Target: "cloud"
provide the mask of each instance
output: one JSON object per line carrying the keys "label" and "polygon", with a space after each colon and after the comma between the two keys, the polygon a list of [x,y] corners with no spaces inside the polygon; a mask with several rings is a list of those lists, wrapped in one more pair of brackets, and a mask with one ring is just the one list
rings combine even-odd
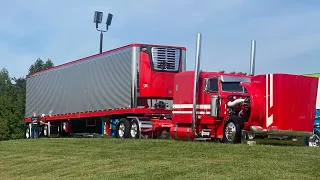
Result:
{"label": "cloud", "polygon": [[[202,69],[211,71],[224,69],[228,71],[249,71],[250,39],[257,39],[257,48],[256,71],[262,73],[280,72],[301,73],[307,73],[316,71],[316,54],[319,47],[320,34],[316,31],[320,28],[316,23],[320,16],[316,5],[287,3],[276,1],[267,2],[238,0],[226,1],[204,1],[198,2],[190,0],[180,1],[158,0],[140,0],[138,4],[136,1],[122,0],[111,2],[100,0],[92,2],[71,0],[63,3],[59,1],[32,0],[28,1],[18,0],[1,4],[0,11],[0,20],[3,24],[0,29],[0,52],[2,56],[0,60],[0,67],[6,67],[12,76],[25,76],[30,65],[39,57],[44,59],[51,58],[56,65],[97,53],[99,49],[99,34],[95,29],[93,22],[93,14],[95,10],[104,11],[104,20],[108,12],[114,13],[114,17],[110,29],[104,36],[104,50],[114,48],[135,42],[156,44],[179,45],[187,47],[187,69],[192,69],[194,65],[194,56],[197,31],[203,33],[202,56]],[[309,63],[302,57],[310,57]]]}

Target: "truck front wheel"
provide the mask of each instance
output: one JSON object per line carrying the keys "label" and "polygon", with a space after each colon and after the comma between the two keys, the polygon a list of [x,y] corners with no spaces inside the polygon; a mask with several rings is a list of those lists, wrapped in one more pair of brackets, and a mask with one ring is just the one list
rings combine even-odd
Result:
{"label": "truck front wheel", "polygon": [[130,135],[130,123],[127,119],[123,118],[121,119],[120,119],[117,125],[117,137],[120,138],[128,138]]}
{"label": "truck front wheel", "polygon": [[241,119],[235,116],[232,117],[231,117],[224,123],[223,136],[223,140],[225,143],[229,143],[233,144],[237,143],[241,143]]}

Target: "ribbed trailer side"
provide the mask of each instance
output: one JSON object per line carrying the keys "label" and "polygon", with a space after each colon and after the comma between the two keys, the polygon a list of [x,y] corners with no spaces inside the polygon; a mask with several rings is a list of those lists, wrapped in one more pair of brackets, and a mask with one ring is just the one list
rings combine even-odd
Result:
{"label": "ribbed trailer side", "polygon": [[26,107],[25,117],[31,117],[34,110],[39,114],[52,114],[52,115],[92,111],[99,110],[120,108],[129,107],[135,102],[133,95],[135,95],[134,89],[136,76],[132,73],[136,70],[132,64],[136,64],[136,53],[134,53],[136,47],[129,47],[109,53],[91,57],[86,60],[73,63],[40,73],[27,78]]}

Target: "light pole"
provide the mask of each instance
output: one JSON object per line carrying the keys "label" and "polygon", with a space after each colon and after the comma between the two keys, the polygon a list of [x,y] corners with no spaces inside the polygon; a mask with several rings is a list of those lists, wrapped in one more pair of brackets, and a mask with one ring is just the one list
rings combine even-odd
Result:
{"label": "light pole", "polygon": [[98,29],[98,24],[100,24],[102,22],[103,12],[95,11],[94,18],[94,22],[96,25],[97,32],[98,31],[100,31],[100,51],[98,52],[102,53],[103,37],[103,32],[107,32],[108,29],[111,24],[111,23],[113,16],[112,14],[108,13],[108,15],[106,23],[106,30]]}

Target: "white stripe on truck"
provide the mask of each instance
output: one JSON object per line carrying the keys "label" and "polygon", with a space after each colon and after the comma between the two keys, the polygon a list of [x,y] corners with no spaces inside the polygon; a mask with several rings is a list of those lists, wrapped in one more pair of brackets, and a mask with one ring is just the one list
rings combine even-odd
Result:
{"label": "white stripe on truck", "polygon": [[[269,109],[273,107],[273,74],[270,74],[270,80],[269,81],[269,79],[269,75],[267,73],[266,78],[266,127],[268,128],[273,122],[273,114],[270,115],[270,118],[269,115]],[[270,87],[269,89],[269,82],[270,81]],[[269,101],[269,97],[270,95],[270,103]],[[270,90],[270,94],[269,95],[269,90]]]}
{"label": "white stripe on truck", "polygon": [[[192,111],[172,111],[172,114],[192,114]],[[200,114],[210,114],[210,111],[204,112],[206,111],[198,111],[195,113]]]}
{"label": "white stripe on truck", "polygon": [[[193,104],[173,104],[173,107],[174,109],[187,108],[185,109],[189,108],[193,108]],[[210,109],[211,107],[211,105],[209,104],[199,104],[195,106],[198,108],[196,109]]]}

